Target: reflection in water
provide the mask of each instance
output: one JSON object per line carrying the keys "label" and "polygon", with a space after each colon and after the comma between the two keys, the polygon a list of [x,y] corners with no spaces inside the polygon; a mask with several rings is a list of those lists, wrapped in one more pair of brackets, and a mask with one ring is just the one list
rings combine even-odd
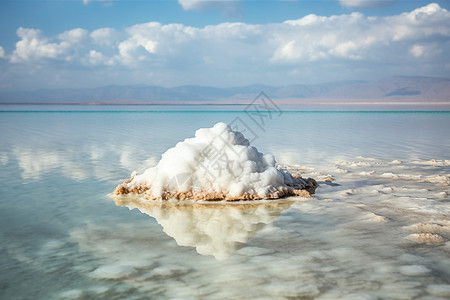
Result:
{"label": "reflection in water", "polygon": [[248,240],[267,225],[272,223],[282,212],[290,207],[294,202],[289,200],[252,203],[231,203],[225,204],[221,203],[175,202],[162,202],[150,201],[131,196],[114,197],[115,205],[128,207],[130,209],[136,208],[142,212],[154,218],[162,226],[165,233],[174,238],[178,245],[195,247],[198,253],[202,255],[211,255],[220,260],[224,259],[230,256],[237,250],[243,247]]}
{"label": "reflection in water", "polygon": [[[105,147],[109,150],[105,150],[97,143],[93,143],[83,148],[77,148],[68,146],[63,149],[58,149],[52,146],[44,147],[31,147],[24,145],[17,146],[12,149],[10,154],[0,152],[0,165],[6,165],[9,161],[16,160],[21,170],[21,175],[22,179],[40,180],[44,176],[58,172],[64,177],[79,181],[93,178],[101,180],[116,179],[119,166],[128,171],[134,169],[139,165],[143,168],[154,166],[157,161],[155,157],[148,158],[144,151],[134,150],[132,145],[124,145],[120,147]],[[118,161],[120,165],[112,165],[109,161]],[[147,157],[143,162],[138,160],[141,157]]]}

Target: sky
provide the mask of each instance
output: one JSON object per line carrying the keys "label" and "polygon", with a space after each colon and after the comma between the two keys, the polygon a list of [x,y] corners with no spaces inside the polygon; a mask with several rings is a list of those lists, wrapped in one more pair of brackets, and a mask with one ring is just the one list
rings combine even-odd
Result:
{"label": "sky", "polygon": [[157,85],[167,87],[186,85],[201,85],[221,87],[242,86],[256,83],[277,86],[296,84],[310,84],[348,80],[375,80],[392,76],[426,76],[450,78],[450,1],[366,0],[316,0],[312,1],[250,0],[222,1],[177,0],[51,0],[0,0],[0,91],[20,91],[63,88],[89,88],[110,85]]}

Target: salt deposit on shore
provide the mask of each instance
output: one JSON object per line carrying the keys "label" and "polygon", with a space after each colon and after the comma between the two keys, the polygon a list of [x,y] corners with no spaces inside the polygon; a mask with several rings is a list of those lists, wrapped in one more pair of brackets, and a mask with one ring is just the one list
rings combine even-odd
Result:
{"label": "salt deposit on shore", "polygon": [[260,153],[256,148],[252,146],[242,133],[233,130],[226,123],[217,123],[214,127],[198,129],[194,138],[188,138],[165,152],[157,165],[148,169],[141,174],[133,172],[130,179],[117,186],[114,191],[114,195],[131,194],[141,194],[145,198],[151,200],[185,199],[200,200],[242,200],[275,199],[294,195],[309,196],[314,192],[317,185],[313,178],[304,179],[299,176],[294,176],[286,170],[277,168],[275,160],[272,155]]}

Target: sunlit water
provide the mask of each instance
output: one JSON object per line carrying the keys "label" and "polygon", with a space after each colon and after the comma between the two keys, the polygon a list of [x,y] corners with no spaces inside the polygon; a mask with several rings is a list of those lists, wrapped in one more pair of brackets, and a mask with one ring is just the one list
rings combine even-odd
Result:
{"label": "sunlit water", "polygon": [[[431,112],[307,112],[279,111],[262,116],[247,114],[235,108],[225,112],[136,111],[130,107],[127,112],[117,110],[106,112],[93,111],[51,112],[0,112],[0,193],[0,299],[450,299],[450,204],[449,200],[450,146],[450,114]],[[149,203],[136,198],[111,198],[108,194],[134,170],[141,171],[157,163],[162,153],[193,134],[199,127],[210,127],[221,120],[238,126],[261,152],[273,154],[279,163],[304,176],[316,178],[320,185],[314,198],[293,198],[272,202],[221,204],[193,204]]]}

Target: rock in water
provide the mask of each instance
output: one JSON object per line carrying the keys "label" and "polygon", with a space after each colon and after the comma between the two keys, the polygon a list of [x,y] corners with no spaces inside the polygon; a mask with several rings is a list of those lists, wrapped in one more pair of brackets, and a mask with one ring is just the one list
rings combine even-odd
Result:
{"label": "rock in water", "polygon": [[219,123],[211,128],[203,128],[196,131],[194,138],[188,138],[165,152],[157,165],[148,169],[141,174],[133,173],[130,178],[114,189],[114,195],[131,194],[140,194],[150,200],[186,199],[199,200],[244,200],[273,199],[295,195],[306,196],[313,194],[317,185],[316,181],[311,178],[306,179],[295,177],[286,170],[277,168],[275,160],[272,155],[260,153],[256,148],[252,146],[242,133],[232,130],[226,123]]}

